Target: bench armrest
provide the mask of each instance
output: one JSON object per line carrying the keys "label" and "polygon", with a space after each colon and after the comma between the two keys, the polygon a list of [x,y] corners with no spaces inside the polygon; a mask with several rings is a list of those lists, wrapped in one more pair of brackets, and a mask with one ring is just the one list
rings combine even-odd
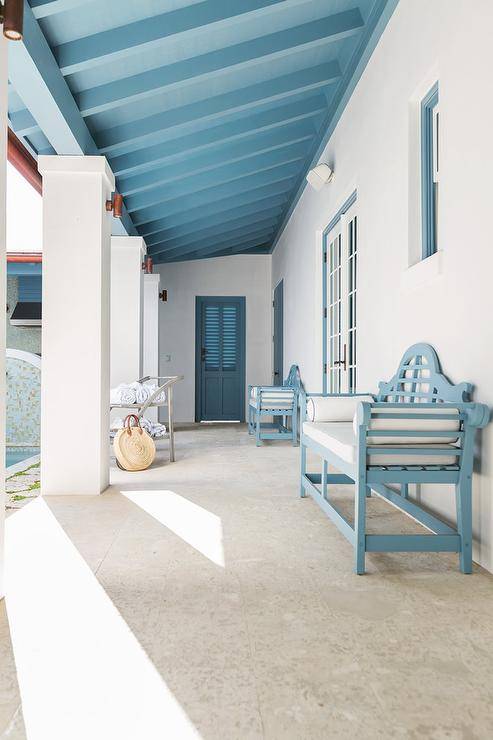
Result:
{"label": "bench armrest", "polygon": [[447,408],[458,409],[460,418],[466,426],[473,428],[485,428],[489,422],[491,414],[488,406],[484,404],[472,402],[463,402],[459,403],[451,402],[433,404],[429,403],[401,402],[397,403],[379,402],[370,403],[368,402],[361,402],[358,407],[357,412],[357,423],[358,427],[368,427],[370,421],[372,410],[379,409],[390,412],[394,409],[398,411],[404,421],[407,418],[412,418],[422,410],[424,410],[428,413],[422,415],[424,419],[429,419],[434,417],[429,412],[431,407],[439,417],[441,412]]}
{"label": "bench armrest", "polygon": [[468,425],[474,428],[485,428],[491,420],[491,413],[490,409],[487,405],[479,403],[472,403],[467,405],[466,411],[468,418]]}

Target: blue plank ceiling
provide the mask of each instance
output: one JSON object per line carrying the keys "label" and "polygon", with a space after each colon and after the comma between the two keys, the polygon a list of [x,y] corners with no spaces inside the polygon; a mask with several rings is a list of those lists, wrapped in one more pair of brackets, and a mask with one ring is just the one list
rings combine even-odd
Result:
{"label": "blue plank ceiling", "polygon": [[144,236],[148,251],[158,263],[242,253],[251,254],[271,252],[302,190],[307,169],[317,160],[398,0],[34,0],[26,1],[24,43],[9,43],[9,123],[35,154],[105,154],[115,175],[125,206],[120,232]]}

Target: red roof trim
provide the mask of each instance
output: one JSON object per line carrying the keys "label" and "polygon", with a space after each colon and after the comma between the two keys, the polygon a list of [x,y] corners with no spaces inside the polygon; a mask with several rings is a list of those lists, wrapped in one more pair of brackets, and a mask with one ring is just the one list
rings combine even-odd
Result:
{"label": "red roof trim", "polygon": [[42,254],[38,252],[39,253],[7,253],[7,262],[18,263],[38,263],[42,262]]}

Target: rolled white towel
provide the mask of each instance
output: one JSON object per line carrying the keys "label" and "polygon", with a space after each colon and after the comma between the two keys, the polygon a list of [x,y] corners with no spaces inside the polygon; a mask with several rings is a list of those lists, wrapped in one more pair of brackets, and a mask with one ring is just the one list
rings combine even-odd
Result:
{"label": "rolled white towel", "polygon": [[153,438],[157,438],[165,436],[166,432],[166,428],[164,424],[158,423],[144,417],[143,416],[140,420],[141,427]]}
{"label": "rolled white towel", "polygon": [[[164,403],[166,399],[166,395],[165,391],[162,391],[157,397],[153,399],[153,403]],[[150,389],[150,395],[154,393],[154,392],[158,390],[158,386],[154,384],[146,386]]]}
{"label": "rolled white towel", "polygon": [[166,429],[165,425],[157,422],[152,424],[152,429],[151,436],[158,438],[162,437],[166,435]]}
{"label": "rolled white towel", "polygon": [[[162,424],[153,422],[153,421],[144,417],[140,417],[140,427],[144,430],[153,438],[159,438],[165,436],[166,432],[166,427]],[[114,437],[118,431],[124,427],[124,418],[116,418],[111,422],[110,429],[110,436]]]}
{"label": "rolled white towel", "polygon": [[140,420],[140,424],[142,429],[143,429],[152,436],[152,423],[149,419],[141,417]]}
{"label": "rolled white towel", "polygon": [[135,394],[136,403],[143,404],[148,400],[150,394],[148,386],[140,383],[136,381],[136,382],[132,383],[130,387],[134,390]]}
{"label": "rolled white towel", "polygon": [[129,385],[125,384],[120,384],[116,389],[112,389],[110,394],[110,398],[113,399],[111,403],[124,404],[132,404],[136,402],[136,397],[134,388]]}

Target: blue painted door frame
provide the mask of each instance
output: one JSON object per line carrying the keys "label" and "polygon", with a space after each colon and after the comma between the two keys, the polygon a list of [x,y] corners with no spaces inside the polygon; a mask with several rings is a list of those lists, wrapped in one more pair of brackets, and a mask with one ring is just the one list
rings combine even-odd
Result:
{"label": "blue painted door frame", "polygon": [[196,421],[245,421],[245,342],[245,297],[196,296]]}
{"label": "blue painted door frame", "polygon": [[284,376],[283,373],[283,280],[281,280],[276,287],[274,291],[274,298],[273,303],[274,313],[273,354],[274,385],[282,385]]}

